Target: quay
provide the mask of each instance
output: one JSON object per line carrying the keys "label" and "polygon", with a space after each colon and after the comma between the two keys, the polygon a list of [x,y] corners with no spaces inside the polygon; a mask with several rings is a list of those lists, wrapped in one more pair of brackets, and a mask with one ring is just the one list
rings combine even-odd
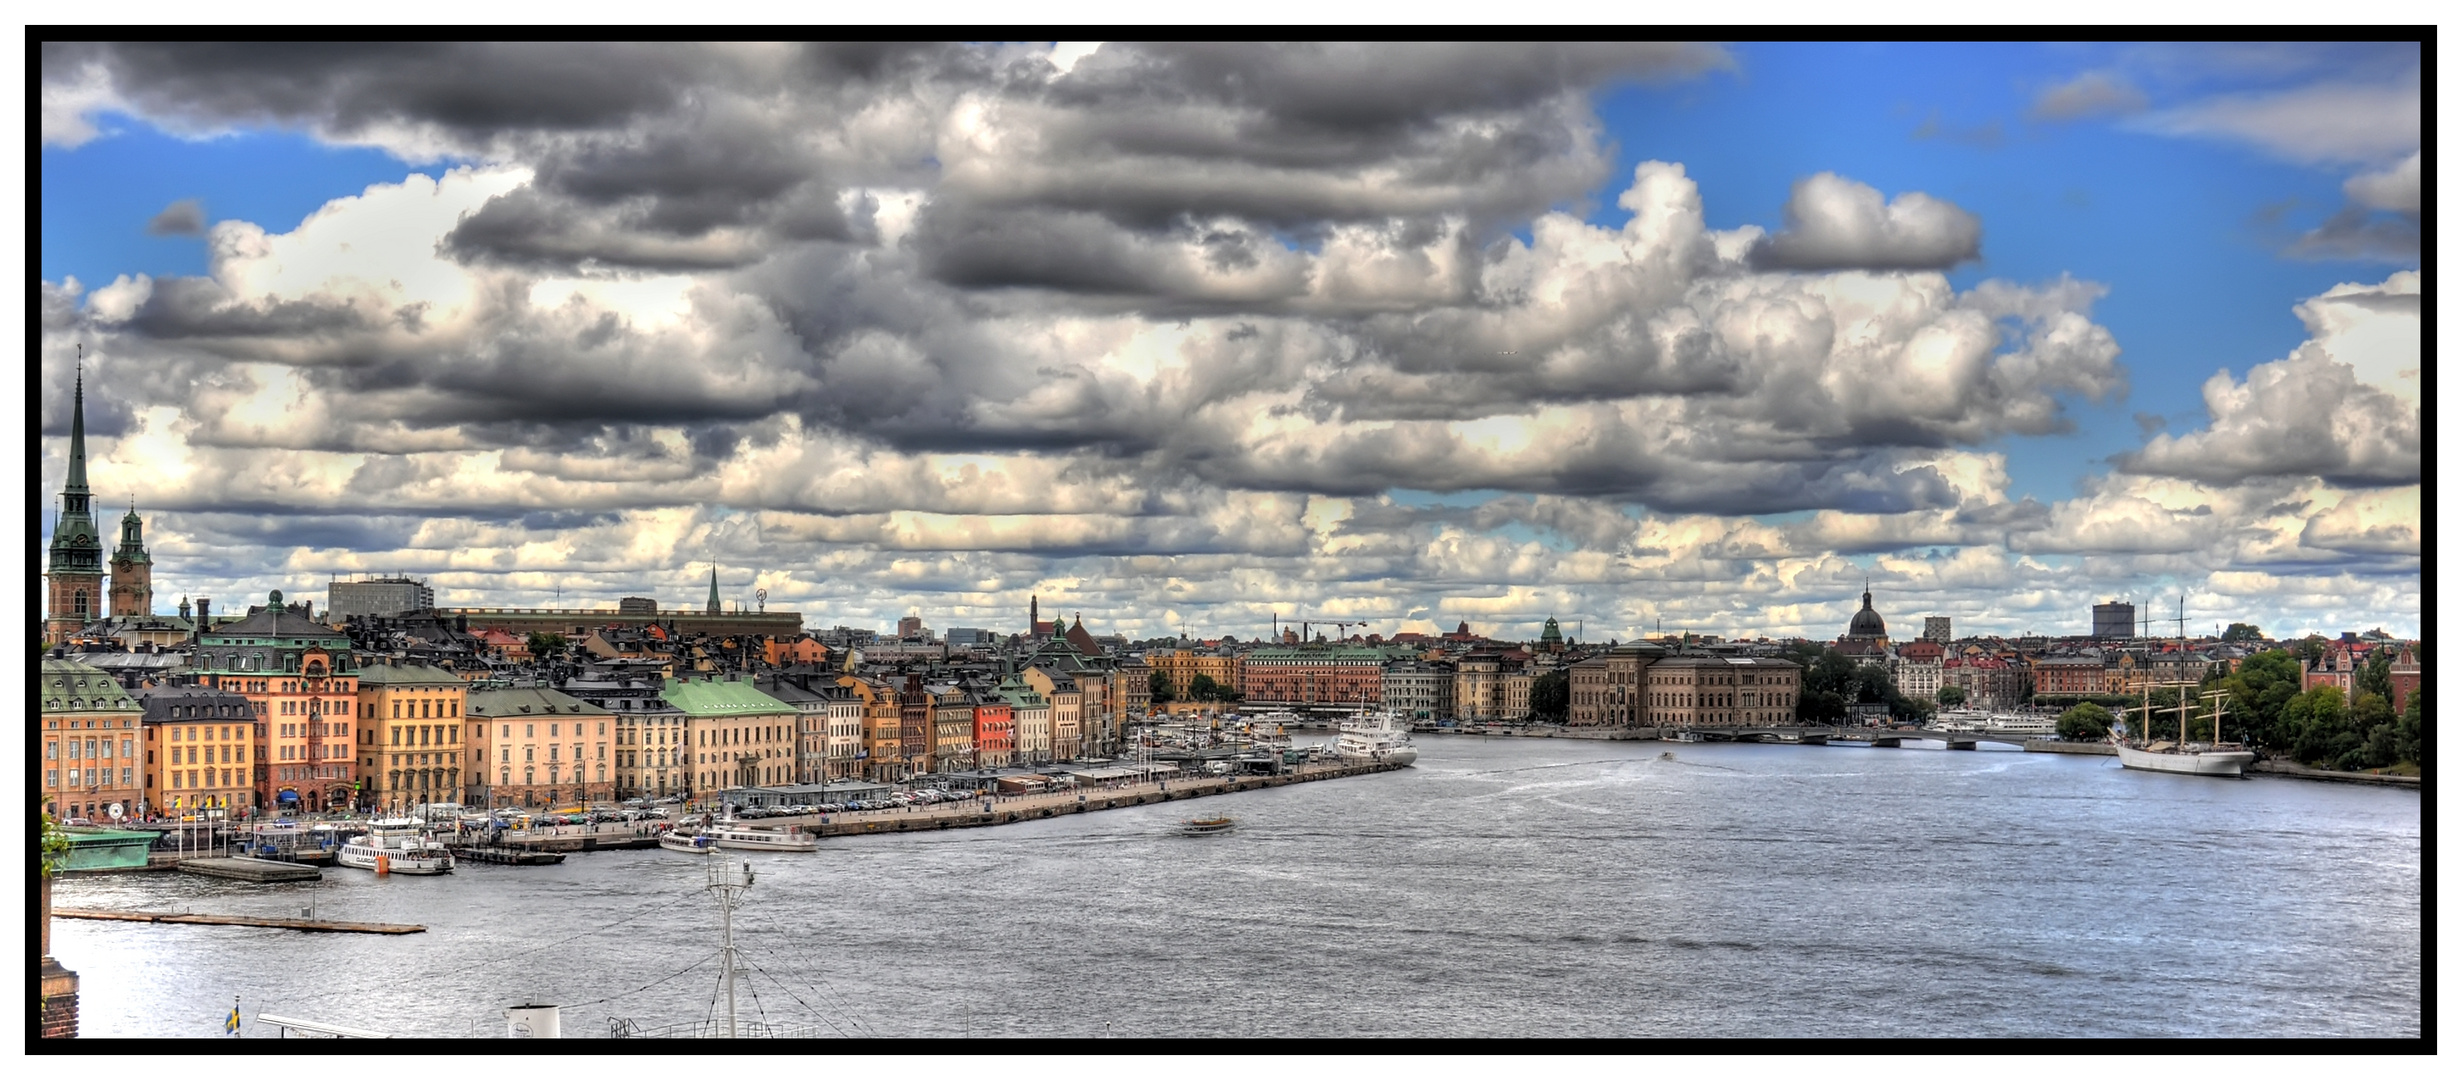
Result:
{"label": "quay", "polygon": [[329,920],[167,912],[117,911],[93,909],[51,908],[51,916],[65,918],[162,923],[244,926],[289,929],[311,932],[342,932],[396,935],[424,932],[424,925],[353,922]]}
{"label": "quay", "polygon": [[564,852],[499,846],[475,845],[471,846],[454,846],[449,849],[457,860],[503,865],[551,865],[563,862],[566,856]]}
{"label": "quay", "polygon": [[178,863],[178,869],[184,872],[260,883],[321,880],[322,872],[316,867],[302,864],[279,862],[243,857],[186,858]]}
{"label": "quay", "polygon": [[1164,802],[1391,771],[1408,766],[1327,762],[1298,765],[1282,775],[1184,778],[1081,791],[1009,796],[992,796],[924,807],[765,819],[763,826],[792,825],[814,835],[825,837],[991,826],[1113,808]]}
{"label": "quay", "polygon": [[2385,786],[2421,788],[2422,778],[2417,776],[2375,773],[2360,773],[2313,769],[2280,759],[2269,759],[2252,763],[2245,767],[2245,773],[2271,775],[2311,780]]}

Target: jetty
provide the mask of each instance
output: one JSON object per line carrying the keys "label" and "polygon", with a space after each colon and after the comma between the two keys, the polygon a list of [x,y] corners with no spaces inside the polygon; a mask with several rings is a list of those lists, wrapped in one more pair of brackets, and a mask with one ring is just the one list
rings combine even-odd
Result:
{"label": "jetty", "polygon": [[322,871],[313,866],[244,857],[208,857],[184,859],[178,863],[178,869],[184,872],[261,883],[322,880]]}
{"label": "jetty", "polygon": [[501,865],[551,865],[563,862],[566,857],[565,852],[506,846],[469,845],[450,847],[450,851],[458,860]]}
{"label": "jetty", "polygon": [[49,912],[53,917],[135,922],[241,926],[289,929],[307,932],[339,932],[396,935],[424,932],[424,925],[376,923],[314,919],[166,912],[119,911],[55,907]]}
{"label": "jetty", "polygon": [[820,837],[877,834],[992,826],[1107,809],[1187,799],[1397,770],[1408,766],[1333,761],[1301,764],[1279,775],[1174,778],[1156,782],[1026,795],[992,796],[920,807],[765,819],[763,826],[791,826]]}

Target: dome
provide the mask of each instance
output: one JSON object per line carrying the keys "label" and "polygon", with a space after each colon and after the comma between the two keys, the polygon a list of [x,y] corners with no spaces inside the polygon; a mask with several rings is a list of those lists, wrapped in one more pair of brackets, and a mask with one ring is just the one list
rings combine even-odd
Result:
{"label": "dome", "polygon": [[1868,589],[1863,594],[1863,607],[1852,618],[1845,637],[1851,639],[1881,639],[1887,636],[1884,620],[1872,606],[1872,596]]}

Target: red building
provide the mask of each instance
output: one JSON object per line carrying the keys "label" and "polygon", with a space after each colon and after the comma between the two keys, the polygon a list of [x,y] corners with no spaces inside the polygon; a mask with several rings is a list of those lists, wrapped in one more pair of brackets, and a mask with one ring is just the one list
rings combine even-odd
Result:
{"label": "red building", "polygon": [[2420,687],[2423,676],[2423,667],[2411,646],[2405,644],[2391,666],[2389,672],[2393,697],[2392,704],[2397,715],[2405,709],[2410,698]]}
{"label": "red building", "polygon": [[1244,656],[1242,667],[1242,694],[1249,706],[1310,706],[1377,707],[1383,699],[1383,665],[1397,656],[1382,648],[1337,645],[1257,649]]}
{"label": "red building", "polygon": [[977,701],[974,705],[974,743],[978,768],[992,768],[1007,765],[1014,756],[1015,738],[1013,707],[1006,701],[993,698]]}

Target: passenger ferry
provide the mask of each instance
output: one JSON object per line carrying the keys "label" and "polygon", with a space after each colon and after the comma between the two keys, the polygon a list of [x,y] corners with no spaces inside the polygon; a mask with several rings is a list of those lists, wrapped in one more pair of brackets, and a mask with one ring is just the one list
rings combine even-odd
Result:
{"label": "passenger ferry", "polygon": [[1344,724],[1333,753],[1336,757],[1346,762],[1409,765],[1415,761],[1417,752],[1410,740],[1406,725],[1392,712],[1377,711],[1363,714]]}
{"label": "passenger ferry", "polygon": [[1179,823],[1179,832],[1183,835],[1207,835],[1230,831],[1236,824],[1235,819],[1226,816],[1192,819]]}
{"label": "passenger ferry", "polygon": [[662,849],[699,854],[715,854],[719,849],[716,840],[711,836],[696,832],[672,831],[659,836],[659,845]]}
{"label": "passenger ferry", "polygon": [[723,822],[708,829],[703,834],[713,839],[719,848],[735,850],[782,851],[817,851],[818,838],[792,829],[780,830],[742,826]]}
{"label": "passenger ferry", "polygon": [[353,837],[344,843],[336,857],[339,865],[390,873],[430,875],[452,873],[456,859],[422,822],[407,817],[371,820],[365,833]]}

